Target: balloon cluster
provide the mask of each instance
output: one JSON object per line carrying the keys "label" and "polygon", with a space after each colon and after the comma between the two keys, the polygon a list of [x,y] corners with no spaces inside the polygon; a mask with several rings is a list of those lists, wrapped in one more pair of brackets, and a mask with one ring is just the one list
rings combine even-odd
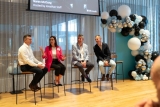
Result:
{"label": "balloon cluster", "polygon": [[152,47],[149,41],[150,37],[150,33],[149,31],[144,29],[148,23],[148,19],[144,16],[143,15],[131,14],[131,10],[129,6],[125,5],[121,5],[118,9],[118,11],[113,9],[109,13],[107,12],[102,12],[101,17],[101,27],[105,28],[105,27],[109,29],[109,31],[114,32],[118,32],[122,34],[122,36],[126,36],[130,35],[133,36],[128,42],[128,47],[131,51],[131,53],[134,57],[135,55],[136,66],[134,71],[133,69],[130,73],[132,77],[136,80],[146,80],[150,79],[150,69],[154,60],[159,56],[159,53],[157,52],[151,52],[151,49]]}

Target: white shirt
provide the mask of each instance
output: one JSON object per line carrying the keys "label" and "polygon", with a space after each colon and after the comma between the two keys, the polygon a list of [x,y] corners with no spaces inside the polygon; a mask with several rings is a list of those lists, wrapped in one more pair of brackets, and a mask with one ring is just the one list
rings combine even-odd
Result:
{"label": "white shirt", "polygon": [[83,44],[81,47],[79,44],[80,50],[80,55],[81,53],[80,58],[80,60],[84,60],[83,55],[84,53],[83,48]]}
{"label": "white shirt", "polygon": [[52,47],[52,57],[53,59],[57,59],[56,52],[56,47]]}
{"label": "white shirt", "polygon": [[41,64],[43,63],[39,61],[34,57],[33,52],[31,48],[31,47],[24,43],[19,49],[18,52],[18,61],[20,65],[26,65],[27,64],[31,66],[38,66],[36,65]]}

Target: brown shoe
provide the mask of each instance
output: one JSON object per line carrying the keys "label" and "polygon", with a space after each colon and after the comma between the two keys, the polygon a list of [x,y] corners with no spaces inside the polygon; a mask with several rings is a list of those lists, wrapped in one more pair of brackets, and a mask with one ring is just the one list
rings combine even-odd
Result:
{"label": "brown shoe", "polygon": [[39,90],[40,89],[37,89],[36,85],[31,85],[30,83],[29,87],[32,91],[36,91],[35,92]]}
{"label": "brown shoe", "polygon": [[107,81],[109,81],[109,74],[106,74]]}
{"label": "brown shoe", "polygon": [[36,85],[36,89],[39,90],[42,88],[37,86],[39,85]]}
{"label": "brown shoe", "polygon": [[101,80],[101,81],[105,81],[105,74],[103,74]]}

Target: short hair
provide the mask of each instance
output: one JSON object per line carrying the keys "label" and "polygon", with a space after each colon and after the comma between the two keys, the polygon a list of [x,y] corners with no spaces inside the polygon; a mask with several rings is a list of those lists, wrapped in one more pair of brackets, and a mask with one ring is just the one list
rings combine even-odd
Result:
{"label": "short hair", "polygon": [[96,35],[95,38],[97,37],[97,36],[101,38],[101,36],[100,35]]}
{"label": "short hair", "polygon": [[23,42],[27,37],[31,37],[31,35],[27,34],[23,36]]}
{"label": "short hair", "polygon": [[78,37],[83,37],[83,35],[82,34],[78,34]]}

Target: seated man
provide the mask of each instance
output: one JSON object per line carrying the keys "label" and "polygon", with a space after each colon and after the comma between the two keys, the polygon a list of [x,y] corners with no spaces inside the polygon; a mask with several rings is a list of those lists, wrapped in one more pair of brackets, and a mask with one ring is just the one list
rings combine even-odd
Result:
{"label": "seated man", "polygon": [[34,57],[33,52],[30,45],[31,45],[32,41],[31,35],[25,35],[23,38],[24,43],[23,44],[19,49],[18,52],[18,61],[20,65],[20,67],[22,72],[29,71],[35,73],[35,75],[29,86],[32,91],[37,91],[41,88],[37,86],[37,85],[43,77],[47,72],[48,71],[47,68],[44,67],[43,63],[39,61]]}
{"label": "seated man", "polygon": [[[83,35],[79,34],[78,37],[78,42],[76,44],[72,45],[72,63],[79,68],[79,72],[80,71],[82,75],[81,76],[83,82],[85,78],[86,78],[88,82],[91,82],[91,80],[88,76],[89,72],[91,71],[94,66],[93,64],[89,62],[89,58],[88,47],[85,43],[83,43],[84,38]],[[85,71],[84,68],[87,68]]]}
{"label": "seated man", "polygon": [[106,76],[107,80],[109,80],[109,78],[111,75],[116,66],[116,64],[114,60],[111,60],[111,55],[108,45],[105,43],[101,42],[101,38],[100,35],[96,35],[95,38],[95,40],[97,44],[93,47],[95,54],[97,58],[97,60],[100,70],[102,74],[102,78],[101,81],[104,81],[105,79],[105,71],[104,66],[106,66],[110,65],[111,67],[109,70],[108,74]]}

